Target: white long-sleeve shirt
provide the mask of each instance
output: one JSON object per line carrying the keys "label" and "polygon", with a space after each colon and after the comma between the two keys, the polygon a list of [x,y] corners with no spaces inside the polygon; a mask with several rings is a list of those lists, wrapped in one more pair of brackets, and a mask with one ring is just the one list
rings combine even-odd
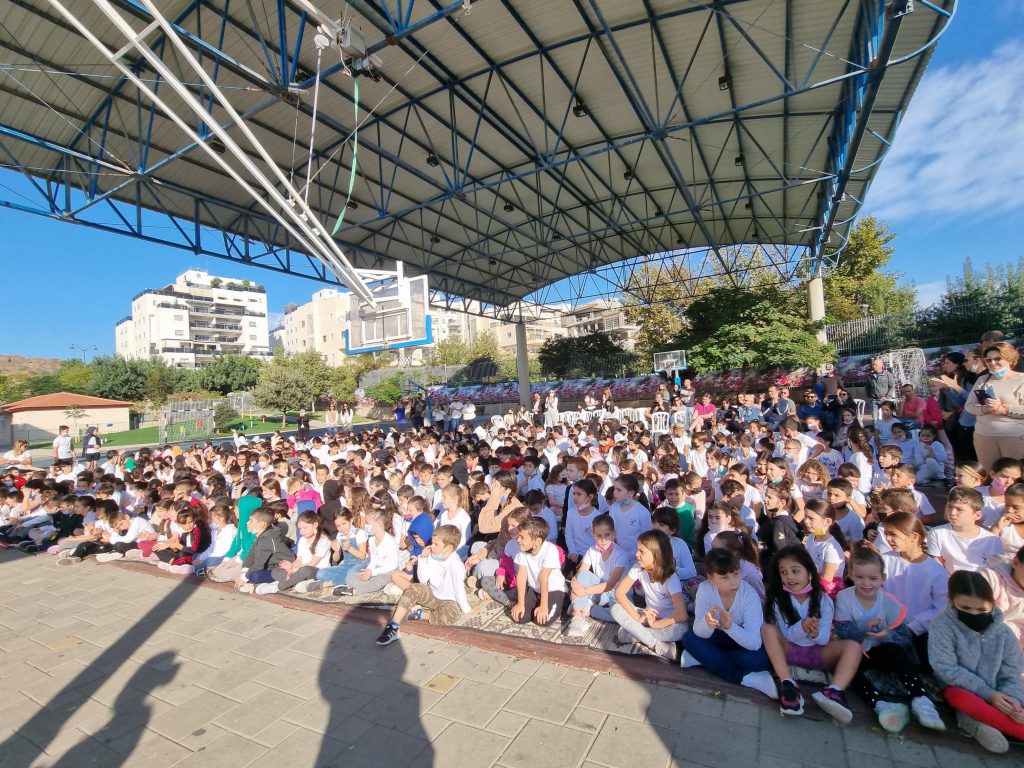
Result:
{"label": "white long-sleeve shirt", "polygon": [[468,538],[470,528],[472,524],[471,519],[466,511],[460,508],[454,514],[450,513],[446,510],[439,514],[435,520],[435,529],[443,525],[451,525],[457,528],[460,533],[460,541],[457,550],[465,546]]}
{"label": "white long-sleeve shirt", "polygon": [[643,505],[636,501],[628,502],[624,504],[616,503],[611,505],[609,512],[615,523],[616,542],[633,558],[636,549],[636,542],[641,534],[651,529],[651,514]]}
{"label": "white long-sleeve shirt", "polygon": [[374,535],[370,535],[368,540],[369,560],[368,567],[372,576],[382,575],[398,569],[399,565],[399,545],[394,536],[384,533],[379,543]]}
{"label": "white long-sleeve shirt", "polygon": [[[591,508],[586,517],[573,509],[567,510],[565,514],[565,534],[568,553],[582,556],[588,549],[596,544],[592,531],[593,521],[598,514],[597,510]],[[627,552],[631,558],[634,550],[633,549]]]}
{"label": "white long-sleeve shirt", "polygon": [[741,580],[740,585],[731,608],[726,609],[718,589],[709,581],[702,582],[697,591],[695,601],[693,631],[698,637],[709,638],[715,630],[706,623],[706,616],[713,606],[728,611],[734,621],[729,628],[719,627],[722,631],[743,648],[756,651],[762,644],[760,631],[763,624],[763,610],[759,595],[749,584]]}
{"label": "white long-sleeve shirt", "polygon": [[787,594],[784,598],[790,600],[798,615],[798,620],[792,625],[787,624],[777,605],[774,609],[776,624],[787,641],[793,644],[803,646],[826,645],[830,639],[831,629],[834,613],[833,601],[825,594],[821,594],[819,625],[819,631],[815,637],[810,637],[805,633],[802,623],[803,619],[807,618],[812,600],[808,598],[802,603],[793,596]]}
{"label": "white long-sleeve shirt", "polygon": [[468,614],[470,610],[465,588],[465,567],[461,559],[454,553],[443,560],[436,560],[425,552],[417,561],[417,572],[420,583],[428,585],[435,598],[439,600],[456,602],[462,614]]}
{"label": "white long-sleeve shirt", "polygon": [[885,586],[887,591],[907,608],[907,626],[916,636],[927,632],[932,618],[942,611],[947,604],[947,584],[949,575],[943,567],[935,560],[928,558],[918,563],[911,563],[894,552],[883,554],[887,576]]}
{"label": "white long-sleeve shirt", "polygon": [[[670,540],[675,562],[675,573],[682,583],[697,576],[697,570],[693,560],[689,545],[681,538],[674,536]],[[635,555],[632,551],[629,555],[630,559]]]}

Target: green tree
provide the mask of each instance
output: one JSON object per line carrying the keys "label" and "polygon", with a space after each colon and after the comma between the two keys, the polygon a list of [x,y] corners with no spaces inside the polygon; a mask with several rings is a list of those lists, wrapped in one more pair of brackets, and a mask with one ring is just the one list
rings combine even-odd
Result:
{"label": "green tree", "polygon": [[622,357],[628,354],[625,349],[615,343],[607,333],[597,332],[577,337],[554,337],[545,342],[538,355],[538,360],[544,374],[562,378],[568,378],[577,373],[581,375],[602,374],[607,372],[597,369],[620,365]]}
{"label": "green tree", "polygon": [[214,422],[217,432],[226,433],[230,431],[231,427],[239,418],[238,412],[233,408],[227,400],[222,400],[217,403],[214,412]]}
{"label": "green tree", "polygon": [[858,220],[851,229],[847,247],[840,256],[837,267],[825,275],[824,284],[826,321],[832,324],[863,317],[865,304],[869,315],[902,314],[912,312],[916,306],[916,294],[913,285],[899,285],[902,274],[885,270],[895,251],[891,243],[897,237],[887,226],[870,215]]}
{"label": "green tree", "polygon": [[[518,381],[518,359],[514,356],[503,355],[498,361],[498,379],[505,381]],[[529,376],[531,381],[539,381],[543,374],[543,368],[538,355],[528,355]]]}
{"label": "green tree", "polygon": [[90,385],[91,394],[101,397],[126,401],[141,401],[145,398],[146,372],[143,364],[135,360],[127,360],[117,357],[99,357],[92,360],[93,375]]}
{"label": "green tree", "polygon": [[692,301],[687,310],[688,328],[672,344],[687,350],[689,366],[701,372],[753,367],[815,367],[832,358],[831,348],[817,340],[814,327],[807,318],[806,301],[802,291],[784,286],[765,286],[752,290],[744,288],[720,287],[712,288],[703,296]]}
{"label": "green tree", "polygon": [[61,390],[76,393],[88,393],[93,372],[90,366],[77,359],[63,360],[58,373]]}
{"label": "green tree", "polygon": [[257,359],[240,355],[224,355],[215,359],[211,364],[200,369],[200,381],[203,388],[223,394],[250,390],[255,386],[259,378],[263,364]]}
{"label": "green tree", "polygon": [[0,375],[0,402],[8,403],[23,399],[27,397],[27,381],[29,377],[24,374],[11,374],[9,375]]}
{"label": "green tree", "polygon": [[366,396],[371,397],[379,403],[387,405],[394,405],[401,401],[403,397],[402,388],[402,378],[399,373],[385,379],[376,385],[366,389]]}
{"label": "green tree", "polygon": [[642,358],[650,359],[654,351],[662,348],[683,331],[684,313],[688,298],[685,286],[690,280],[690,276],[684,265],[669,260],[656,265],[646,264],[633,271],[628,278],[623,293],[623,312],[628,322],[641,328],[634,343],[634,351]]}
{"label": "green tree", "polygon": [[72,404],[65,408],[64,413],[65,418],[72,421],[74,425],[74,433],[72,434],[78,435],[79,430],[78,425],[79,420],[83,419],[88,417],[88,413],[77,404]]}
{"label": "green tree", "polygon": [[325,363],[321,354],[313,350],[309,350],[292,356],[288,361],[288,365],[298,371],[305,379],[310,396],[311,410],[315,410],[315,401],[326,396],[330,389],[330,376],[331,370]]}
{"label": "green tree", "polygon": [[30,397],[55,393],[61,391],[62,387],[59,373],[49,373],[31,377],[25,381],[26,391],[26,396]]}
{"label": "green tree", "polygon": [[437,343],[434,347],[430,354],[430,363],[433,365],[455,366],[465,364],[467,360],[469,349],[466,344],[459,339],[451,337]]}
{"label": "green tree", "polygon": [[485,331],[476,335],[468,347],[465,360],[467,364],[489,361],[497,361],[499,357],[499,348],[495,335],[489,331]]}
{"label": "green tree", "polygon": [[915,330],[919,338],[936,343],[977,342],[984,333],[991,330],[1000,330],[1012,337],[1024,332],[1024,260],[976,270],[968,257],[965,261],[962,276],[947,279],[946,290],[938,302],[918,314]]}
{"label": "green tree", "polygon": [[282,411],[282,427],[286,422],[287,411],[302,409],[313,397],[306,380],[301,372],[287,365],[271,365],[264,368],[254,391],[255,400],[263,407]]}
{"label": "green tree", "polygon": [[174,372],[161,358],[154,358],[150,362],[146,372],[145,395],[154,405],[159,406],[164,404],[169,396],[174,390]]}

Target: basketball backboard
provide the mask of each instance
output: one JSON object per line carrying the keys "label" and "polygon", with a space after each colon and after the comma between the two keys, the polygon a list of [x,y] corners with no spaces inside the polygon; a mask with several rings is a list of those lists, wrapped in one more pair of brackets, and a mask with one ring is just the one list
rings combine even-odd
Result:
{"label": "basketball backboard", "polygon": [[431,318],[427,311],[429,298],[427,276],[411,278],[399,278],[373,289],[376,305],[353,296],[349,317],[348,329],[344,331],[346,355],[382,352],[387,350],[431,344],[433,340]]}
{"label": "basketball backboard", "polygon": [[653,361],[654,373],[686,369],[687,365],[686,354],[684,350],[677,350],[653,353]]}

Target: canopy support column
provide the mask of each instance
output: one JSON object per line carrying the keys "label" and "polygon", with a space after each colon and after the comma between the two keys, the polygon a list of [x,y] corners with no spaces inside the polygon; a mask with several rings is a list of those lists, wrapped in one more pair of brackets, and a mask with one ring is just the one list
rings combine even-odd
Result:
{"label": "canopy support column", "polygon": [[[808,296],[809,318],[812,323],[822,324],[825,318],[825,304],[823,286],[823,279],[819,273],[809,281],[807,285]],[[816,332],[817,339],[823,343],[827,343],[827,337],[823,324]]]}
{"label": "canopy support column", "polygon": [[524,405],[529,405],[531,401],[531,395],[527,338],[525,323],[521,319],[515,326],[516,355],[520,402]]}

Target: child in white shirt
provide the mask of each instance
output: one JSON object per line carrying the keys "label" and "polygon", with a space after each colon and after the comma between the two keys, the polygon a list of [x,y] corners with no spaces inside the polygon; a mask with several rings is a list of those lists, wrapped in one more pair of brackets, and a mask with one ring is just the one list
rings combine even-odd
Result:
{"label": "child in white shirt", "polygon": [[630,557],[615,541],[614,521],[610,515],[604,513],[595,518],[593,529],[596,544],[588,549],[570,586],[573,609],[573,616],[567,633],[567,637],[582,637],[590,627],[588,616],[607,622],[612,621],[610,606],[613,601],[615,588],[628,566]]}
{"label": "child in white shirt", "polygon": [[472,522],[466,510],[468,506],[468,492],[465,486],[449,485],[443,489],[441,499],[443,510],[435,520],[435,529],[443,525],[453,525],[462,535],[456,551],[461,560],[465,560],[469,554],[469,548],[467,543],[469,532]]}
{"label": "child in white shirt", "polygon": [[1003,554],[1003,546],[999,537],[980,527],[979,523],[982,517],[983,499],[978,491],[965,488],[954,488],[949,491],[945,513],[949,524],[931,529],[927,535],[926,546],[928,554],[940,562],[950,574],[958,570],[976,571],[987,565],[988,558],[997,558]]}
{"label": "child in white shirt", "polygon": [[516,581],[515,603],[510,610],[512,620],[522,624],[532,620],[541,625],[545,625],[560,615],[565,597],[566,583],[561,571],[561,563],[557,546],[546,540],[549,532],[547,523],[541,518],[531,517],[520,524],[517,538],[520,550],[513,560],[517,570]]}

